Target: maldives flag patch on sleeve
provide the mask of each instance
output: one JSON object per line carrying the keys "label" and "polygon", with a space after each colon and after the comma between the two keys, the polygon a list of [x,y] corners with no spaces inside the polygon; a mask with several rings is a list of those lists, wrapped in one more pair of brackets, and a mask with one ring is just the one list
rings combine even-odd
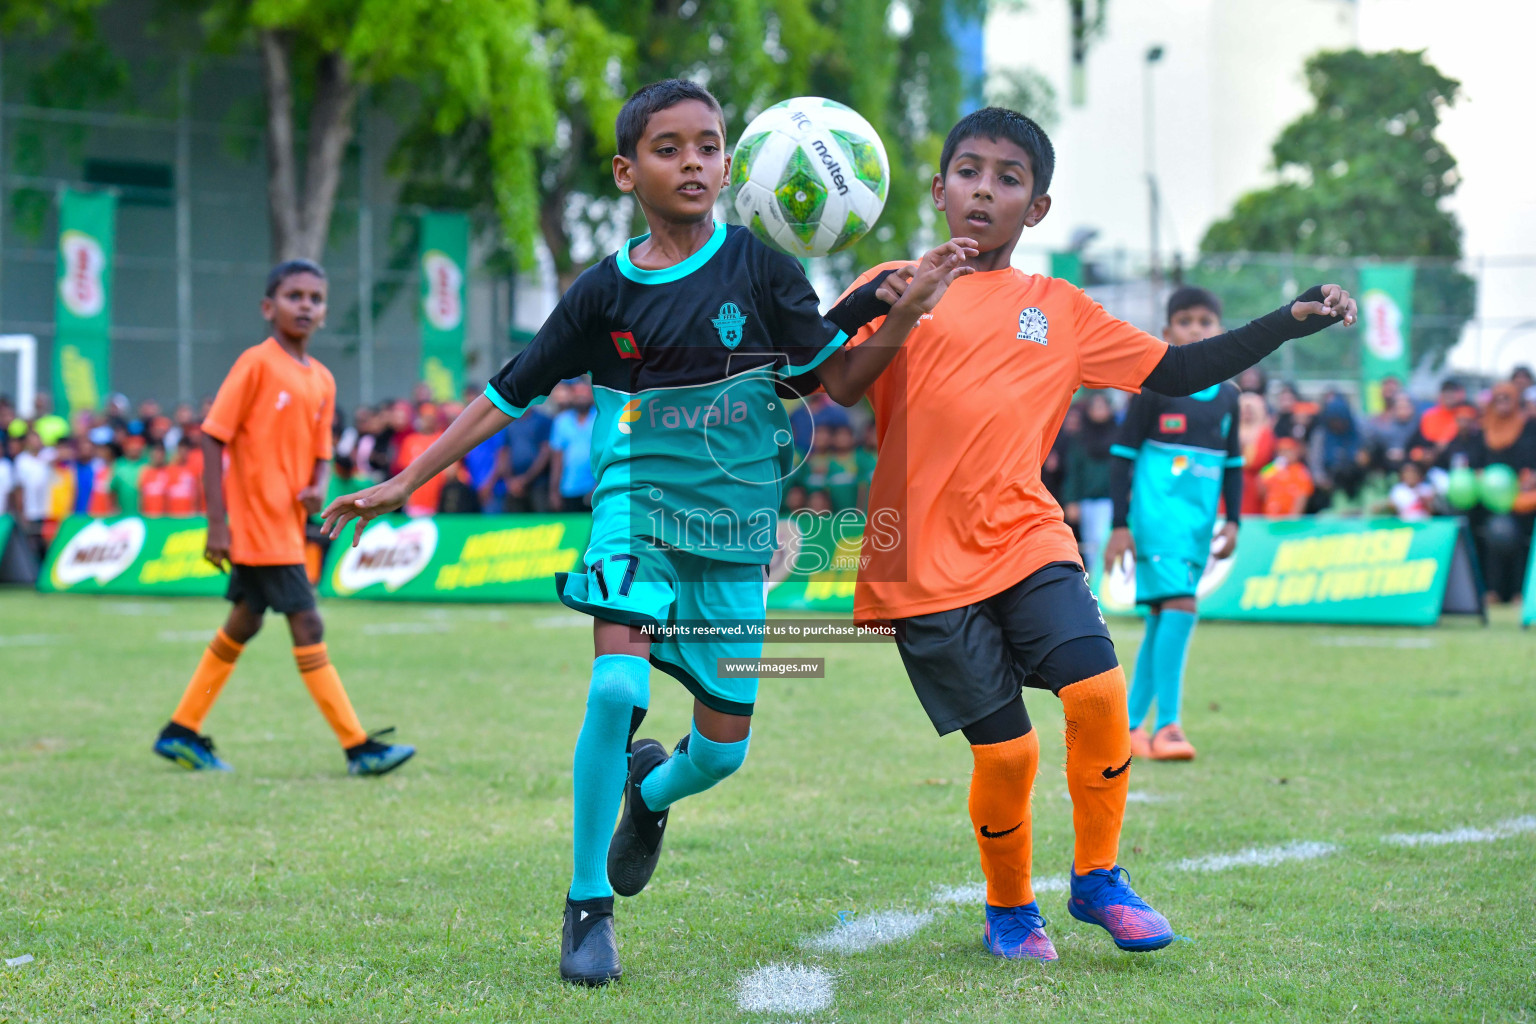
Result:
{"label": "maldives flag patch on sleeve", "polygon": [[1160,416],[1159,428],[1162,433],[1169,434],[1180,434],[1186,432],[1187,427],[1186,416],[1182,413],[1167,413]]}
{"label": "maldives flag patch on sleeve", "polygon": [[620,357],[628,359],[641,359],[642,355],[639,349],[632,332],[609,332]]}

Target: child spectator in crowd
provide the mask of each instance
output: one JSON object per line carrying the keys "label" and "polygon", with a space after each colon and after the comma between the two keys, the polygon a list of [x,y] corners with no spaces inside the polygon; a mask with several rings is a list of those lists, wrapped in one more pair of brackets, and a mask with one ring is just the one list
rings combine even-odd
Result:
{"label": "child spectator in crowd", "polygon": [[567,382],[570,407],[556,415],[551,427],[550,506],[553,511],[577,512],[590,510],[595,478],[591,464],[592,434],[596,416],[593,406],[593,396],[590,382],[584,376]]}
{"label": "child spectator in crowd", "polygon": [[1265,516],[1280,518],[1288,518],[1302,515],[1314,490],[1313,480],[1304,460],[1304,448],[1301,441],[1294,437],[1286,436],[1278,439],[1276,458],[1260,474],[1259,485],[1262,495],[1262,511]]}
{"label": "child spectator in crowd", "polygon": [[[416,412],[416,430],[405,437],[399,446],[395,461],[396,474],[423,452],[441,436],[444,428],[438,407],[428,402],[423,402]],[[437,513],[442,490],[449,478],[449,470],[430,479],[411,495],[404,508],[406,514],[412,516],[428,516]]]}
{"label": "child spectator in crowd", "polygon": [[1068,503],[1064,509],[1065,519],[1078,527],[1080,549],[1085,566],[1097,566],[1110,534],[1114,509],[1110,486],[1110,451],[1119,429],[1109,398],[1103,392],[1091,392],[1084,403],[1080,428],[1069,443],[1063,494]]}
{"label": "child spectator in crowd", "polygon": [[1389,493],[1389,498],[1394,514],[1406,521],[1415,521],[1429,518],[1433,514],[1435,503],[1435,490],[1427,481],[1423,469],[1419,464],[1409,461],[1401,466],[1397,483],[1393,485]]}
{"label": "child spectator in crowd", "polygon": [[148,460],[140,472],[137,480],[139,513],[147,518],[157,518],[166,516],[166,494],[168,467],[165,448],[158,444],[149,447]]}

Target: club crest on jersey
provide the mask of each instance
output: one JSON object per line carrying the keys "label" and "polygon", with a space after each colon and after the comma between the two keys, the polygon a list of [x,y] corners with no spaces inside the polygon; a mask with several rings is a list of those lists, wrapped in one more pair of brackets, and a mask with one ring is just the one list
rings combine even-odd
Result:
{"label": "club crest on jersey", "polygon": [[743,340],[743,329],[747,319],[736,304],[727,301],[720,307],[717,317],[711,321],[718,333],[722,344],[733,351]]}
{"label": "club crest on jersey", "polygon": [[1041,345],[1047,345],[1048,320],[1042,310],[1037,307],[1030,307],[1023,310],[1019,315],[1017,339],[1034,342]]}

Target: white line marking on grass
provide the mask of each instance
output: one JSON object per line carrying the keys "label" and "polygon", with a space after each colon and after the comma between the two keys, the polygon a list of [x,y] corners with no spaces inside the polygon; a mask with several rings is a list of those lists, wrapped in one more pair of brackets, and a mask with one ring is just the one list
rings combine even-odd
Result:
{"label": "white line marking on grass", "polygon": [[61,634],[17,634],[6,636],[0,636],[0,647],[22,647],[53,646],[68,637]]}
{"label": "white line marking on grass", "polygon": [[[1177,799],[1177,797],[1139,791],[1128,791],[1126,799],[1127,803],[1138,804],[1155,804],[1168,802]],[[1069,791],[1059,791],[1057,795],[1062,800],[1071,801],[1072,797]]]}
{"label": "white line marking on grass", "polygon": [[574,615],[562,615],[543,617],[534,621],[533,625],[540,628],[570,628],[589,627],[591,620],[589,616]]}
{"label": "white line marking on grass", "polygon": [[1432,637],[1406,636],[1396,637],[1392,636],[1347,635],[1316,637],[1313,642],[1315,646],[1414,649],[1426,649],[1435,647],[1439,643]]}
{"label": "white line marking on grass", "polygon": [[1275,847],[1250,849],[1231,854],[1220,854],[1182,860],[1170,866],[1175,870],[1212,872],[1241,867],[1268,867],[1291,861],[1312,860],[1332,854],[1339,849],[1335,844],[1311,841],[1298,841]]}
{"label": "white line marking on grass", "polygon": [[743,978],[737,987],[737,1004],[743,1011],[758,1012],[813,1013],[830,1006],[833,996],[833,979],[831,974],[818,968],[783,964],[777,964],[757,969]]}
{"label": "white line marking on grass", "polygon": [[[986,893],[985,882],[974,882],[964,885],[942,887],[936,890],[933,897],[936,902],[951,904],[970,904],[984,901]],[[1032,879],[1032,887],[1037,896],[1043,893],[1066,892],[1070,887],[1066,876],[1054,875]]]}
{"label": "white line marking on grass", "polygon": [[203,643],[212,640],[212,635],[206,630],[185,630],[183,631],[161,631],[156,635],[159,641],[169,643],[189,643],[194,642]]}
{"label": "white line marking on grass", "polygon": [[867,915],[844,918],[828,932],[802,942],[804,947],[815,951],[848,954],[862,952],[875,947],[903,940],[914,934],[933,919],[933,912],[883,911]]}
{"label": "white line marking on grass", "polygon": [[1506,820],[1489,829],[1481,829],[1465,827],[1443,832],[1407,834],[1391,834],[1383,837],[1383,841],[1396,845],[1407,846],[1434,846],[1461,843],[1494,841],[1536,831],[1536,817],[1525,816]]}
{"label": "white line marking on grass", "polygon": [[109,602],[101,605],[102,610],[110,614],[129,616],[160,615],[170,615],[176,611],[176,607],[169,603],[131,602]]}
{"label": "white line marking on grass", "polygon": [[383,622],[365,623],[362,627],[362,635],[394,635],[439,634],[449,632],[451,628],[446,622]]}
{"label": "white line marking on grass", "polygon": [[24,954],[14,958],[9,958],[5,961],[7,967],[17,967],[34,961],[34,957],[30,954]]}

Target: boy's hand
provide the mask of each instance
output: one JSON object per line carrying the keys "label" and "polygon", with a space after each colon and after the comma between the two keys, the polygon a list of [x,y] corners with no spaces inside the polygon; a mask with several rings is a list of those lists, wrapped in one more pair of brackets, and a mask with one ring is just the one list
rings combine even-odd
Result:
{"label": "boy's hand", "polygon": [[1304,321],[1313,316],[1342,317],[1345,326],[1353,326],[1357,318],[1357,303],[1340,285],[1326,284],[1322,286],[1324,297],[1322,302],[1294,302],[1291,307],[1291,314],[1297,321]]}
{"label": "boy's hand", "polygon": [[319,514],[324,503],[324,493],[321,488],[311,485],[304,488],[297,494],[297,501],[305,510],[308,515],[315,515]]}
{"label": "boy's hand", "polygon": [[231,541],[228,521],[210,520],[208,524],[204,558],[221,571],[226,573]]}
{"label": "boy's hand", "polygon": [[904,293],[914,274],[915,270],[915,265],[906,265],[897,269],[885,277],[875,294],[876,298],[890,306],[894,306]]}
{"label": "boy's hand", "polygon": [[1133,538],[1129,529],[1124,526],[1113,530],[1105,549],[1104,558],[1104,568],[1106,573],[1111,572],[1122,562],[1127,554],[1135,556],[1135,546]]}
{"label": "boy's hand", "polygon": [[1219,539],[1212,551],[1213,556],[1219,560],[1229,558],[1235,550],[1238,533],[1238,524],[1229,521],[1225,523],[1219,535]]}
{"label": "boy's hand", "polygon": [[355,493],[344,495],[334,500],[324,511],[323,535],[335,539],[352,519],[357,520],[358,526],[354,533],[352,546],[357,547],[367,523],[379,516],[402,508],[410,493],[399,483],[399,476],[385,482]]}
{"label": "boy's hand", "polygon": [[968,238],[955,238],[927,252],[915,267],[911,278],[900,297],[893,307],[907,312],[928,313],[935,307],[951,283],[959,277],[975,273],[974,268],[965,265],[965,261],[978,254],[977,242]]}

